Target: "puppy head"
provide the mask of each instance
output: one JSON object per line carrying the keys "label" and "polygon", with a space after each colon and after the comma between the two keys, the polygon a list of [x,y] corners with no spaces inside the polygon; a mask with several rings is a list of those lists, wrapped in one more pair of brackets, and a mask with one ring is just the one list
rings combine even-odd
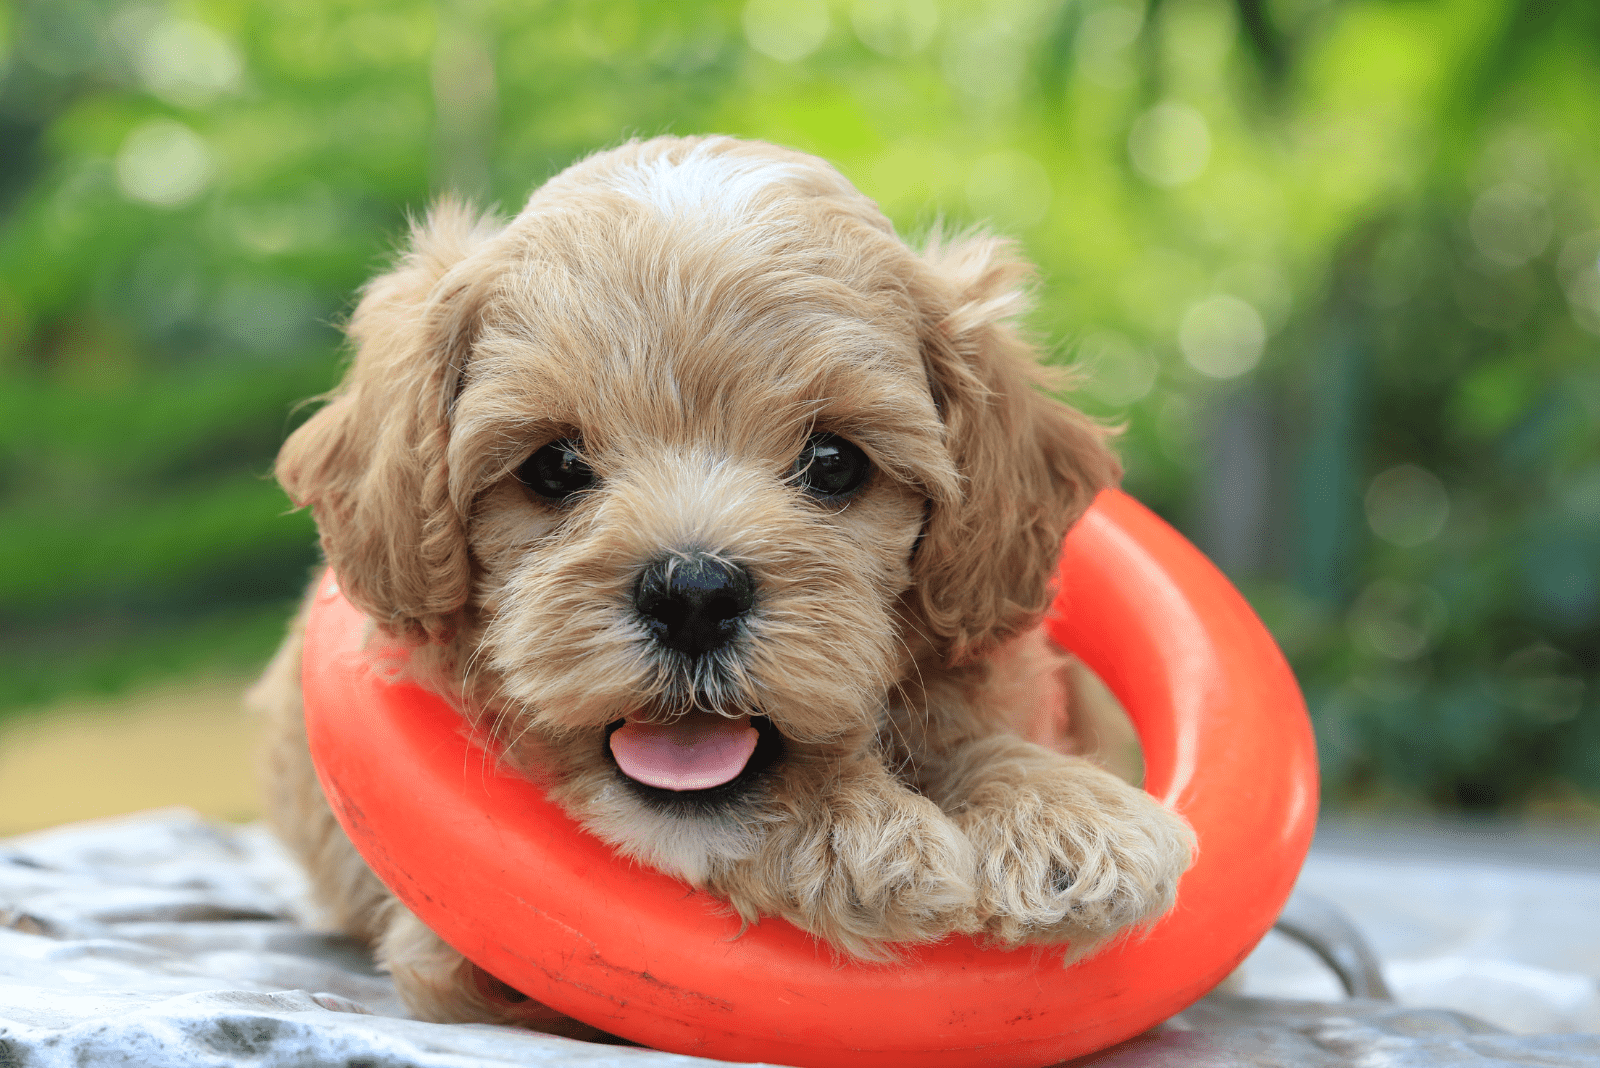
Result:
{"label": "puppy head", "polygon": [[370,285],[350,324],[357,357],[343,386],[284,446],[277,471],[293,500],[314,508],[327,554],[350,598],[389,631],[455,645],[458,695],[483,708],[507,736],[528,732],[564,767],[596,769],[608,727],[757,716],[793,747],[822,746],[870,733],[891,689],[917,658],[963,659],[1028,623],[1044,608],[1062,531],[1117,470],[1094,425],[1034,390],[1031,354],[1010,328],[1026,272],[1004,243],[984,237],[912,253],[873,206],[826,163],[790,151],[727,139],[660,139],[599,154],[550,180],[511,223],[497,227],[446,206],[417,228],[399,268]]}

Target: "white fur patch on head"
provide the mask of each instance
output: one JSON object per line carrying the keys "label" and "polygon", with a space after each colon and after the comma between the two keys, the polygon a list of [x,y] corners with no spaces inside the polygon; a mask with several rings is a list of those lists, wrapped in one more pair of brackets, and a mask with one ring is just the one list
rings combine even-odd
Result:
{"label": "white fur patch on head", "polygon": [[726,139],[713,139],[698,143],[677,159],[667,155],[635,163],[614,174],[615,188],[671,217],[697,212],[736,217],[745,214],[762,193],[799,176],[799,169],[789,162],[756,156],[728,154]]}

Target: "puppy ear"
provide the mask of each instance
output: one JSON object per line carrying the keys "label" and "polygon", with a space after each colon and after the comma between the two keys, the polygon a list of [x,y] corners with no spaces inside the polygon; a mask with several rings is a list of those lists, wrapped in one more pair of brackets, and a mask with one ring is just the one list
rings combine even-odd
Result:
{"label": "puppy ear", "polygon": [[947,429],[947,445],[964,486],[959,500],[933,499],[913,564],[913,607],[918,624],[951,663],[964,660],[1032,624],[1048,606],[1062,538],[1100,489],[1118,482],[1122,468],[1105,443],[1110,431],[1040,391],[1045,374],[1010,322],[1027,307],[1027,285],[1033,272],[1008,241],[981,235],[944,244],[936,234],[922,258],[931,274],[929,289],[920,296],[922,345],[931,387]]}
{"label": "puppy ear", "polygon": [[327,396],[327,403],[289,437],[278,455],[275,474],[296,506],[313,508],[325,554],[349,600],[391,632],[417,639],[447,640],[469,589],[469,560],[462,522],[449,497],[446,455],[450,413],[470,346],[482,288],[470,254],[497,229],[490,220],[447,200],[413,228],[406,248],[393,271],[368,283],[347,327],[356,354],[343,382]]}

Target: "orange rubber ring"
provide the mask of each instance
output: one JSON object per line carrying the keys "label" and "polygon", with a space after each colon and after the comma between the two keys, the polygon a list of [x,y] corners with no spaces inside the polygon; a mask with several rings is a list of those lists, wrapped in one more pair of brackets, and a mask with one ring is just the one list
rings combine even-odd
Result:
{"label": "orange rubber ring", "polygon": [[582,830],[528,781],[495,770],[445,701],[414,686],[380,680],[363,649],[364,619],[325,579],[307,620],[304,680],[307,725],[319,776],[337,817],[371,868],[412,911],[469,959],[533,998],[597,1027],[657,1049],[736,1061],[760,1060],[810,1068],[1040,1066],[1096,1051],[1137,1034],[1194,1002],[1229,974],[1272,925],[1292,887],[1312,837],[1318,797],[1314,743],[1298,686],[1274,642],[1242,597],[1200,553],[1162,521],[1121,492],[1107,491],[1065,538],[1059,595],[1047,625],[1053,638],[1084,660],[1123,702],[1143,743],[1147,789],[1188,818],[1201,842],[1198,861],[1182,880],[1177,906],[1150,930],[1064,969],[1049,951],[986,949],[961,936],[919,950],[903,965],[836,964],[828,949],[785,922],[768,918],[745,933],[714,897],[622,859]]}

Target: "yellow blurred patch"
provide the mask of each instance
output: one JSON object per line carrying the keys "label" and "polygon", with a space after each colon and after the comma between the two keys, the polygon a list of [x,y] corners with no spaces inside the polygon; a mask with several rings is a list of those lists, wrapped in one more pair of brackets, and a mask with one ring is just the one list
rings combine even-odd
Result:
{"label": "yellow blurred patch", "polygon": [[171,805],[187,805],[209,817],[246,821],[259,815],[256,757],[258,734],[256,719],[244,711],[240,697],[250,680],[239,678],[212,678],[162,686],[117,698],[66,703],[0,723],[0,835],[20,833],[61,823]]}

